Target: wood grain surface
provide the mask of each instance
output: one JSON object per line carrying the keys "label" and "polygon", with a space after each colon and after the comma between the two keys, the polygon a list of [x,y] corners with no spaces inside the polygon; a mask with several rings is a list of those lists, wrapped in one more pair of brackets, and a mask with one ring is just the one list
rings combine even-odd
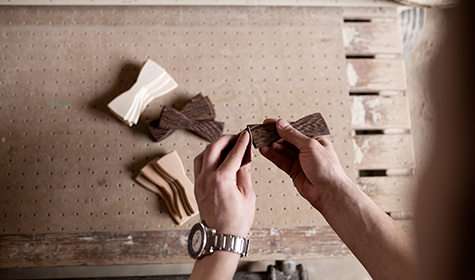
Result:
{"label": "wood grain surface", "polygon": [[375,170],[398,169],[413,169],[415,165],[412,136],[408,134],[387,135],[383,134],[381,135],[358,135],[354,136],[355,152],[356,150],[355,161],[355,166],[361,170]]}
{"label": "wood grain surface", "polygon": [[189,101],[189,102],[179,111],[187,117],[192,120],[199,121],[214,120],[216,117],[216,115],[213,104],[211,102],[208,96],[203,96],[202,94],[198,94]]}
{"label": "wood grain surface", "polygon": [[369,96],[351,96],[352,104],[351,110],[352,116],[352,128],[364,130],[396,128],[407,129],[411,128],[411,123],[409,113],[408,101],[406,96],[381,96],[371,95]]}
{"label": "wood grain surface", "polygon": [[398,25],[391,23],[377,22],[346,22],[343,28],[343,40],[345,45],[346,55],[394,55],[398,57],[400,56],[402,49],[402,42],[398,35]]}
{"label": "wood grain surface", "polygon": [[146,177],[145,175],[141,173],[134,179],[139,183],[146,188],[156,193],[164,200],[166,204],[171,217],[175,222],[180,225],[187,221],[187,217],[186,213],[182,207],[183,212],[179,211],[175,202],[175,200],[170,196],[174,194],[169,194],[164,191],[163,188],[157,188],[157,185]]}
{"label": "wood grain surface", "polygon": [[347,65],[348,85],[353,92],[368,92],[391,91],[397,91],[401,92],[406,90],[406,79],[405,75],[404,62],[401,60],[365,59],[347,59],[346,61]]}
{"label": "wood grain surface", "polygon": [[154,159],[143,167],[140,171],[140,174],[134,179],[147,189],[156,193],[166,202],[168,210],[172,218],[178,225],[182,225],[192,217],[198,214],[198,209],[193,190],[193,185],[186,175],[182,162],[176,150],[162,157]]}
{"label": "wood grain surface", "polygon": [[[295,122],[291,122],[290,125],[305,135],[309,137],[313,137],[325,135],[329,135],[330,132],[325,121],[320,113],[315,113],[304,117]],[[253,144],[255,148],[258,148],[269,145],[277,141],[281,138],[276,129],[276,125],[272,123],[273,124],[251,125],[247,125],[251,132]]]}
{"label": "wood grain surface", "polygon": [[[98,265],[122,265],[193,262],[193,259],[188,256],[186,246],[189,230],[172,230],[168,231],[99,232],[83,233],[59,233],[28,235],[0,235],[0,268],[17,267],[35,267],[39,263],[48,267]],[[329,225],[323,226],[306,226],[287,228],[252,228],[250,232],[250,243],[249,254],[245,261],[288,259],[330,258],[352,256],[351,252]],[[400,220],[396,219],[397,223],[408,232],[412,231],[412,223],[404,219]]]}
{"label": "wood grain surface", "polygon": [[[154,161],[146,165],[141,171],[141,175],[155,185],[160,189],[162,194],[158,194],[166,201],[169,211],[173,219],[179,224],[183,224],[188,216],[182,203],[177,188],[173,184],[169,184],[166,180],[161,177],[159,173],[155,170],[153,165]],[[144,186],[143,181],[139,181],[140,177],[135,179]]]}
{"label": "wood grain surface", "polygon": [[414,209],[415,197],[417,190],[417,179],[413,176],[386,176],[382,177],[363,177],[357,178],[357,184],[383,211],[388,212],[412,211]]}
{"label": "wood grain surface", "polygon": [[182,199],[181,201],[187,210],[188,214],[191,215],[198,213],[198,208],[194,193],[194,185],[187,176],[185,171],[183,167],[183,164],[177,152],[173,151],[162,157],[153,164],[159,172],[166,181],[170,184],[174,184],[177,188],[181,190],[182,195]]}
{"label": "wood grain surface", "polygon": [[[180,111],[184,115],[188,118],[192,120],[199,121],[210,121],[215,119],[216,115],[213,105],[207,96],[206,97],[201,94],[198,94],[189,101]],[[161,128],[159,126],[160,122],[160,118],[158,118],[147,122],[147,126],[150,132],[154,139],[158,142],[164,139],[173,133],[175,130],[171,129]]]}
{"label": "wood grain surface", "polygon": [[160,119],[159,126],[160,128],[169,129],[185,129],[189,131],[193,132],[203,138],[211,142],[217,139],[223,134],[224,124],[223,122],[211,121],[194,121],[188,118],[183,114],[176,110],[168,106],[164,106]]}
{"label": "wood grain surface", "polygon": [[[241,164],[241,166],[245,165],[251,162],[253,154],[252,153],[252,135],[249,128],[246,128],[246,130],[241,132],[242,133],[249,133],[249,141],[243,158]],[[229,153],[234,147],[240,134],[235,136],[237,137],[229,143],[228,146],[223,149],[221,153],[220,164],[223,162]]]}
{"label": "wood grain surface", "polygon": [[[186,247],[189,230],[172,230],[170,231],[111,232],[72,234],[60,233],[56,234],[30,235],[0,235],[0,247],[5,249],[0,250],[0,267],[31,267],[40,262],[45,266],[109,265],[194,262],[187,254]],[[315,227],[309,226],[285,229],[269,228],[257,228],[251,230],[249,256],[244,260],[272,259],[276,257],[280,259],[346,256],[352,254],[329,226]]]}

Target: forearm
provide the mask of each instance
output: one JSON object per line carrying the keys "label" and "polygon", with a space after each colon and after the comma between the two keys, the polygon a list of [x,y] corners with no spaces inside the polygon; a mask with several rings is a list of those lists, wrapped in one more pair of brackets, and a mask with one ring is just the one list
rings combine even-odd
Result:
{"label": "forearm", "polygon": [[221,251],[217,251],[212,254],[204,257],[195,261],[195,264],[191,275],[190,280],[208,279],[209,280],[221,280],[232,279],[236,270],[240,257],[238,254],[227,252]]}
{"label": "forearm", "polygon": [[402,228],[376,205],[371,199],[354,185],[349,179],[346,178],[328,189],[314,205],[322,214],[331,226],[368,271],[374,279],[415,279],[415,273],[414,254],[410,240]]}

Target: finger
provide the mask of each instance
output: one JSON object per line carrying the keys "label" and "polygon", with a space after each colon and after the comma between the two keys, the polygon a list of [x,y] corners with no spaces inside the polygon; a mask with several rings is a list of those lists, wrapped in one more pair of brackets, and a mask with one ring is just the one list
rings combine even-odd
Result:
{"label": "finger", "polygon": [[276,125],[278,133],[285,141],[289,142],[299,149],[299,150],[303,150],[301,149],[309,146],[308,145],[312,142],[312,138],[310,138],[300,132],[291,126],[286,120],[280,119],[279,120]]}
{"label": "finger", "polygon": [[299,153],[300,152],[298,148],[294,145],[293,144],[282,139],[279,139],[279,140],[274,143],[276,143],[281,145],[295,152],[295,153]]}
{"label": "finger", "polygon": [[263,122],[263,124],[266,124],[275,123],[279,120],[278,119],[272,118],[267,118],[269,119],[265,119]]}
{"label": "finger", "polygon": [[293,164],[289,173],[289,176],[293,179],[291,180],[295,180],[297,175],[302,171],[301,165],[299,160],[297,160],[293,162]]}
{"label": "finger", "polygon": [[289,159],[291,158],[284,155],[286,154],[281,152],[283,151],[279,151],[280,147],[277,147],[278,143],[273,143],[272,145],[268,146],[261,147],[259,150],[262,155],[273,163],[280,169],[284,171],[285,173],[289,174],[291,170],[293,164],[293,160]]}
{"label": "finger", "polygon": [[204,154],[201,172],[205,171],[207,172],[211,172],[215,171],[218,167],[220,162],[222,152],[231,142],[235,141],[236,135],[223,135],[212,143],[208,145],[204,152]]}
{"label": "finger", "polygon": [[315,138],[322,146],[327,147],[332,147],[332,145],[331,141],[327,138],[322,136],[317,136],[319,137],[315,137]]}
{"label": "finger", "polygon": [[248,146],[249,144],[250,136],[248,131],[245,130],[239,134],[239,138],[237,139],[236,143],[233,148],[228,154],[219,168],[227,172],[237,172],[240,167]]}
{"label": "finger", "polygon": [[201,172],[203,159],[204,155],[204,152],[202,152],[197,156],[195,157],[194,162],[194,170],[195,180]]}
{"label": "finger", "polygon": [[298,156],[300,152],[299,151],[295,146],[288,142],[284,141],[280,142],[276,142],[271,146],[277,153],[286,158],[287,158],[292,161],[296,159]]}
{"label": "finger", "polygon": [[251,164],[247,164],[249,165],[242,166],[238,171],[236,175],[236,182],[238,187],[244,195],[248,195],[253,193],[254,191],[252,186],[251,169]]}

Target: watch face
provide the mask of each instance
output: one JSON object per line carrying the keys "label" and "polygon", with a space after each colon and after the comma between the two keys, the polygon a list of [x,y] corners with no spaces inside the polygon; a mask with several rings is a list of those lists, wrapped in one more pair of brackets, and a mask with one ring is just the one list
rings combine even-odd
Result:
{"label": "watch face", "polygon": [[192,248],[194,252],[198,252],[200,250],[202,242],[203,242],[203,235],[201,231],[196,231],[192,238]]}
{"label": "watch face", "polygon": [[206,242],[206,238],[204,225],[200,223],[196,223],[192,228],[189,235],[188,240],[188,251],[190,256],[195,259],[202,255]]}

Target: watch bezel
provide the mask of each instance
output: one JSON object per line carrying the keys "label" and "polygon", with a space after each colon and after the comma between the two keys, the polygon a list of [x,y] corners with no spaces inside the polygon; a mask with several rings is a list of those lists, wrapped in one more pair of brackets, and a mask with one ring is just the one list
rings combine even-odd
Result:
{"label": "watch bezel", "polygon": [[[190,233],[188,237],[188,252],[191,257],[195,259],[199,258],[202,255],[204,251],[207,240],[206,229],[204,225],[200,222],[196,224],[191,228]],[[202,238],[199,250],[195,251],[193,248],[193,238],[197,231],[200,231],[202,235]]]}

